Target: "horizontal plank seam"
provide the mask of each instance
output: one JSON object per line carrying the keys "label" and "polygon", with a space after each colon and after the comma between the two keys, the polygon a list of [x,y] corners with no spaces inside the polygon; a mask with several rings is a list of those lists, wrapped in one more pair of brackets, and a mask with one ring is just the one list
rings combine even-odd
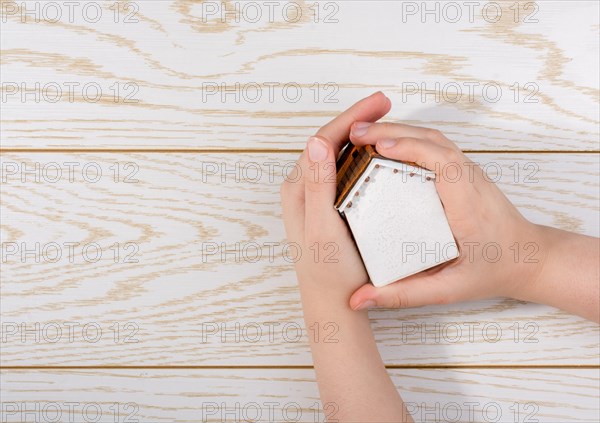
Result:
{"label": "horizontal plank seam", "polygon": [[[40,149],[4,148],[0,148],[0,154],[21,153],[123,153],[184,153],[195,154],[199,153],[214,154],[265,153],[301,153],[303,149],[209,149],[205,148],[165,149],[152,149],[134,148],[112,149],[98,149],[94,148],[86,149],[54,148]],[[469,153],[524,154],[600,154],[600,150],[506,150],[502,149],[498,150],[474,150],[466,149],[462,152],[469,154]]]}
{"label": "horizontal plank seam", "polygon": [[[162,366],[158,365],[154,366],[122,366],[101,365],[97,366],[0,366],[0,371],[21,370],[215,370],[238,369],[243,370],[264,369],[307,370],[313,369],[313,366],[307,365],[260,365],[250,366],[228,365],[208,365],[202,366],[184,365]],[[386,369],[510,369],[600,369],[600,365],[579,364],[568,364],[562,365],[556,364],[525,365],[519,364],[495,365],[433,365],[387,365]]]}

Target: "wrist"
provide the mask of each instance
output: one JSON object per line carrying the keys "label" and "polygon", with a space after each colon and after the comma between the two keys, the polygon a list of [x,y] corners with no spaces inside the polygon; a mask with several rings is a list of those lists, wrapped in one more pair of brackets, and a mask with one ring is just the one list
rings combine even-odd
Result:
{"label": "wrist", "polygon": [[338,310],[350,310],[349,301],[354,292],[369,281],[365,274],[364,278],[358,275],[354,274],[349,278],[343,278],[332,272],[327,272],[315,271],[315,269],[297,269],[298,284],[302,299],[303,305],[312,304],[316,305],[321,304],[326,307]]}
{"label": "wrist", "polygon": [[367,310],[359,311],[352,310],[349,305],[349,298],[328,290],[324,292],[318,292],[313,289],[307,290],[300,288],[304,321],[307,331],[312,337],[310,338],[311,344],[319,343],[318,337],[314,340],[315,333],[320,330],[327,339],[324,343],[330,351],[338,347],[347,347],[367,343],[370,339],[374,343],[370,322]]}
{"label": "wrist", "polygon": [[329,286],[326,281],[322,282],[308,281],[299,282],[299,288],[301,297],[302,305],[304,309],[310,308],[316,310],[321,310],[325,313],[332,315],[338,315],[343,312],[352,311],[349,305],[349,300],[353,292],[342,289],[338,286]]}
{"label": "wrist", "polygon": [[529,226],[523,233],[522,242],[526,250],[530,252],[519,258],[517,265],[519,270],[514,278],[515,283],[514,288],[508,297],[523,301],[538,302],[539,298],[539,294],[543,289],[542,285],[544,284],[546,269],[552,255],[554,240],[552,234],[552,228],[545,226],[527,222]]}

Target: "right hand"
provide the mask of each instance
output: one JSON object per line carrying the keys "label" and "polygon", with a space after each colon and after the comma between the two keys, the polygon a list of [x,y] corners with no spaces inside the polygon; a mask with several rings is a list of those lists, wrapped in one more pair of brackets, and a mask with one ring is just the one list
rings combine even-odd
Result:
{"label": "right hand", "polygon": [[[464,155],[458,147],[437,130],[399,124],[356,122],[352,128],[350,139],[356,145],[375,144],[377,152],[388,158],[415,163],[436,173],[436,186],[452,231],[460,248],[460,257],[454,261],[406,278],[379,289],[368,283],[356,290],[350,300],[350,306],[356,310],[371,307],[403,308],[435,304],[441,304],[500,296],[516,297],[525,284],[535,283],[541,271],[546,253],[539,227],[525,219],[494,183],[487,179],[482,169]],[[518,260],[514,252],[515,248],[519,249]],[[538,248],[537,254],[528,254]],[[502,257],[496,259],[498,250]]]}

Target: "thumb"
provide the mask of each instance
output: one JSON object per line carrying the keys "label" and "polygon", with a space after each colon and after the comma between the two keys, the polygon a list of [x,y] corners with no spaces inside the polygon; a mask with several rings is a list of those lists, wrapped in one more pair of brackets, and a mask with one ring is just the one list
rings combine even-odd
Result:
{"label": "thumb", "polygon": [[350,307],[354,310],[363,310],[371,307],[392,308],[403,308],[418,307],[426,305],[443,304],[451,302],[449,289],[443,281],[432,276],[415,275],[410,277],[386,286],[378,288],[369,283],[364,285],[354,292],[350,300]]}

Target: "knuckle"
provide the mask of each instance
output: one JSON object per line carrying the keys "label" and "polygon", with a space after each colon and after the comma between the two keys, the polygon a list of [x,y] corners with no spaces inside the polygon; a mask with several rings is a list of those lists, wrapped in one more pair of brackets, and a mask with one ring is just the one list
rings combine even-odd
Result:
{"label": "knuckle", "polygon": [[438,305],[452,304],[454,301],[450,294],[446,293],[437,293],[433,300],[433,304]]}
{"label": "knuckle", "polygon": [[390,150],[394,152],[401,160],[418,163],[420,155],[419,154],[420,141],[418,139],[410,137],[401,137],[403,138],[398,138],[398,142]]}
{"label": "knuckle", "polygon": [[390,298],[390,306],[393,308],[403,308],[410,307],[408,297],[404,289],[396,289],[392,294]]}
{"label": "knuckle", "polygon": [[442,132],[440,130],[432,128],[428,128],[426,134],[428,138],[439,141],[444,140],[446,139]]}
{"label": "knuckle", "polygon": [[391,122],[376,122],[368,128],[365,137],[375,140],[382,138],[390,138],[390,134],[393,134],[396,126],[396,124]]}
{"label": "knuckle", "polygon": [[307,191],[311,193],[318,193],[322,192],[324,188],[323,184],[319,183],[319,181],[312,179],[309,178],[306,182],[305,186]]}
{"label": "knuckle", "polygon": [[455,163],[461,165],[462,165],[461,158],[462,160],[462,153],[459,151],[455,149],[451,148],[446,148],[444,152],[444,154],[448,162]]}
{"label": "knuckle", "polygon": [[441,144],[447,147],[455,149],[460,151],[460,149],[456,144],[456,143],[451,140],[444,135],[442,134],[440,141]]}
{"label": "knuckle", "polygon": [[403,138],[399,138],[399,142],[396,146],[403,147],[409,147],[413,148],[422,144],[422,140],[419,139],[414,137],[401,137]]}

